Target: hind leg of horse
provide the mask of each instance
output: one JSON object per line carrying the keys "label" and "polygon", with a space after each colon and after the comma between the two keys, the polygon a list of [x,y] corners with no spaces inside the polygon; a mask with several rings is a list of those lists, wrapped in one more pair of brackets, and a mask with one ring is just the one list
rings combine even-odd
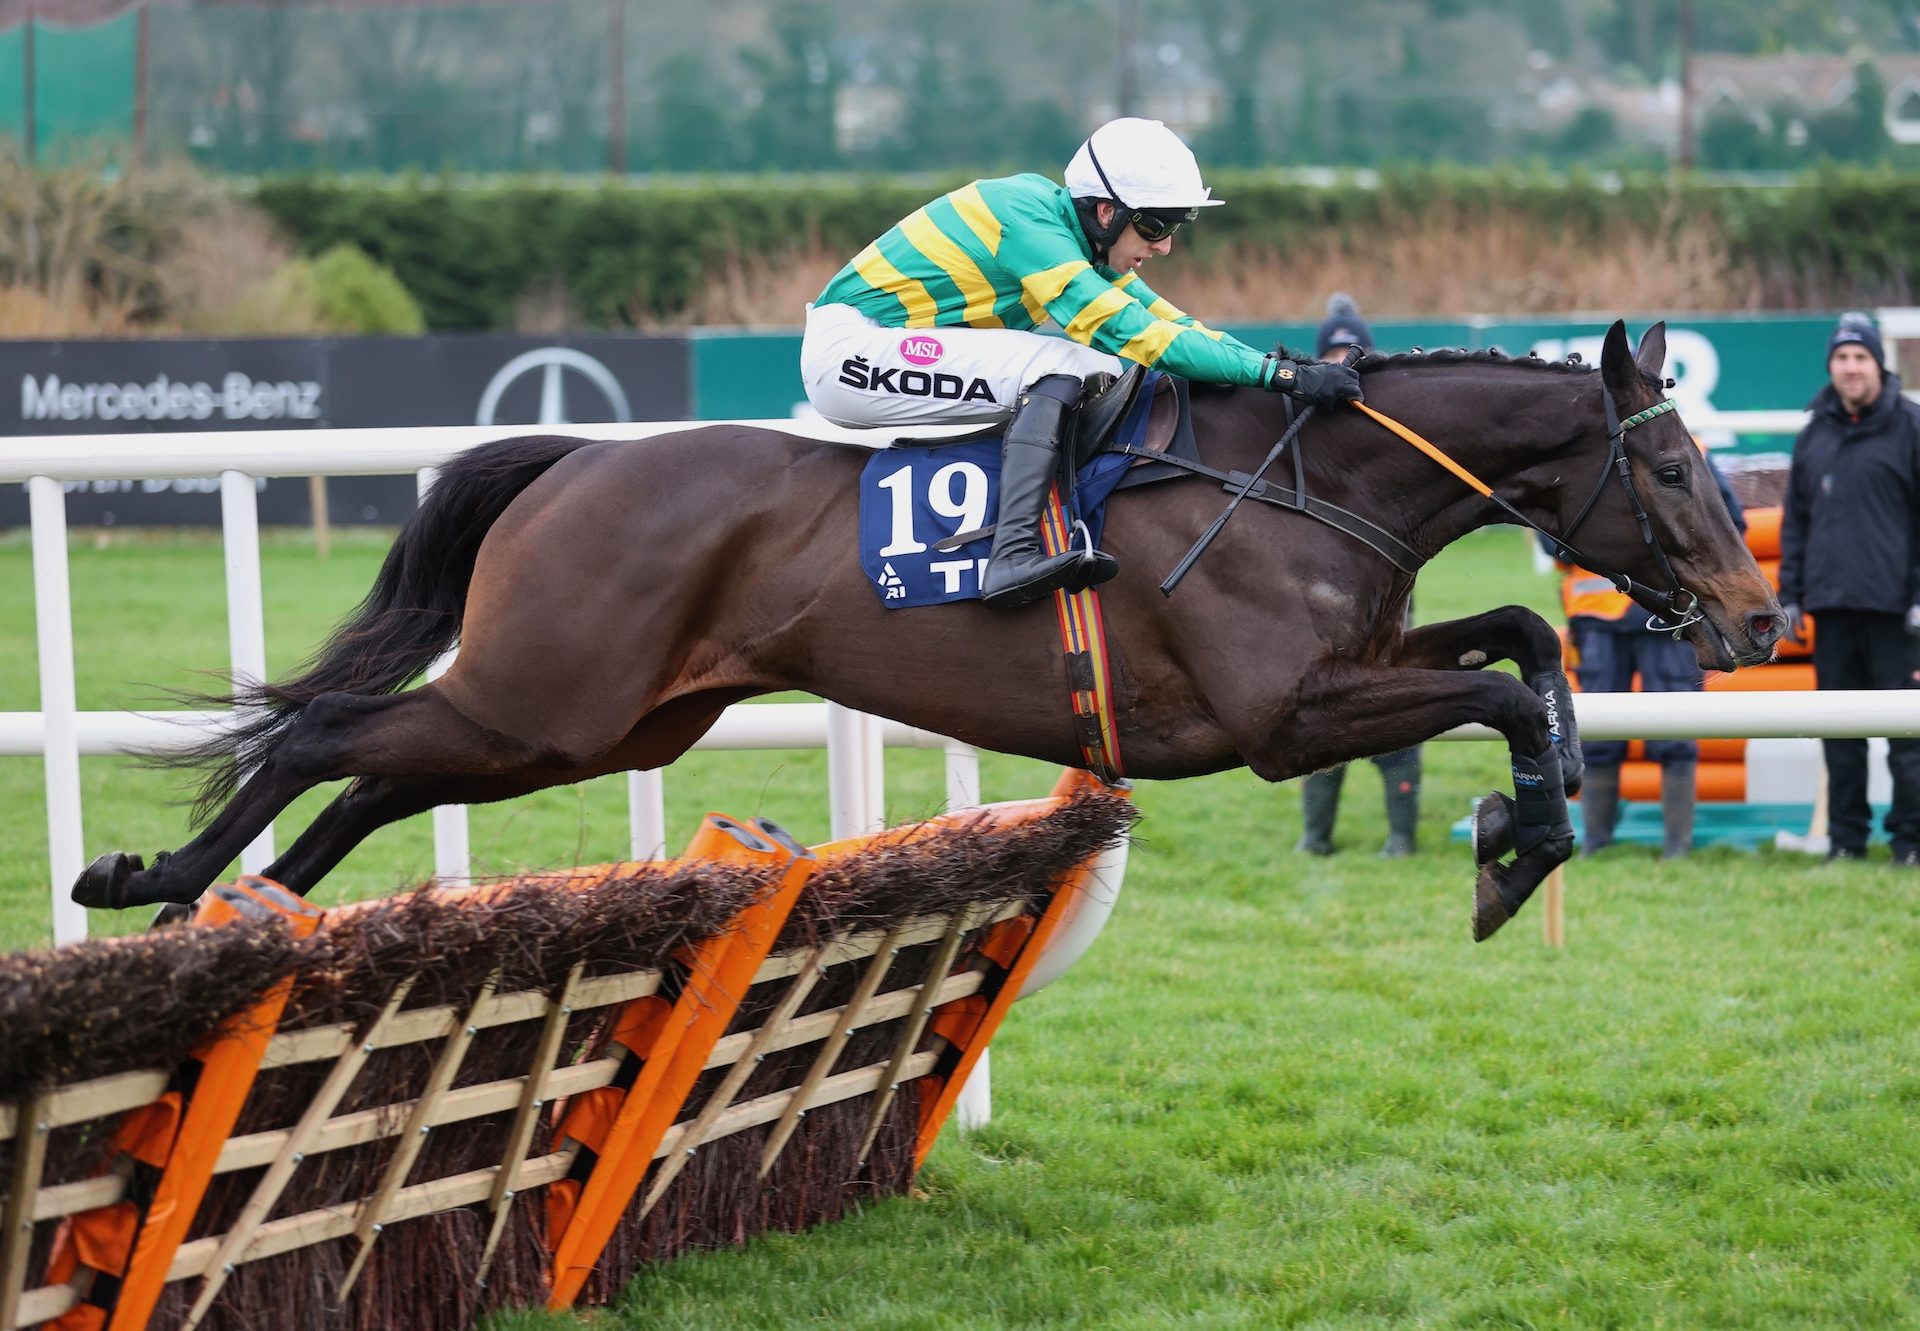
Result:
{"label": "hind leg of horse", "polygon": [[356,779],[307,826],[281,856],[261,872],[267,877],[303,897],[372,832],[393,822],[425,812],[439,805],[485,803],[514,798],[571,778],[528,775],[506,777],[364,777]]}
{"label": "hind leg of horse", "polygon": [[264,874],[291,890],[304,896],[363,840],[384,825],[428,811],[436,805],[490,803],[615,772],[664,766],[685,752],[715,723],[725,707],[747,695],[745,690],[693,695],[669,701],[649,714],[612,751],[589,764],[569,770],[540,769],[487,777],[361,777],[334,799]]}
{"label": "hind leg of horse", "polygon": [[[1525,683],[1504,673],[1344,665],[1309,679],[1291,725],[1258,745],[1249,758],[1257,773],[1275,780],[1346,758],[1392,751],[1425,741],[1457,725],[1477,722],[1499,730],[1509,743],[1519,798],[1514,804],[1516,858],[1506,865],[1493,859],[1479,866],[1472,925],[1476,942],[1490,936],[1520,908],[1547,873],[1571,857],[1573,842],[1557,749],[1551,742],[1546,704]],[[1339,735],[1338,752],[1325,738]]]}
{"label": "hind leg of horse", "polygon": [[180,850],[158,852],[149,866],[140,856],[117,851],[97,857],[81,873],[69,893],[74,902],[92,908],[120,909],[158,903],[189,903],[197,899],[221,869],[262,831],[283,808],[315,782],[292,778],[269,760],[249,777],[209,824]]}
{"label": "hind leg of horse", "polygon": [[500,774],[532,766],[539,760],[529,748],[468,721],[429,685],[398,695],[326,694],[310,702],[285,736],[208,826],[176,852],[158,854],[150,866],[139,867],[138,858],[119,853],[101,857],[84,871],[72,891],[73,900],[89,906],[117,908],[196,900],[219,872],[299,794],[322,782],[358,775]]}
{"label": "hind leg of horse", "polygon": [[1578,794],[1584,774],[1584,762],[1558,632],[1542,617],[1526,607],[1511,605],[1466,618],[1423,626],[1407,632],[1394,659],[1395,666],[1442,670],[1476,670],[1497,661],[1514,661],[1522,677],[1547,708],[1551,741],[1559,748],[1565,789],[1569,795]]}

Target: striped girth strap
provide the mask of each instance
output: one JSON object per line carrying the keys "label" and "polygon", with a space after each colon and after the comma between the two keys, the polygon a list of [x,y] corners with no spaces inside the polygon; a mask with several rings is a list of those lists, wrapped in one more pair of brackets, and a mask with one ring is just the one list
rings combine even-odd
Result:
{"label": "striped girth strap", "polygon": [[[1054,597],[1078,743],[1085,768],[1108,785],[1119,783],[1124,776],[1112,701],[1111,673],[1098,590],[1092,588],[1076,593],[1056,590]],[[1040,527],[1045,552],[1052,556],[1070,548],[1072,537],[1057,490],[1051,495]]]}

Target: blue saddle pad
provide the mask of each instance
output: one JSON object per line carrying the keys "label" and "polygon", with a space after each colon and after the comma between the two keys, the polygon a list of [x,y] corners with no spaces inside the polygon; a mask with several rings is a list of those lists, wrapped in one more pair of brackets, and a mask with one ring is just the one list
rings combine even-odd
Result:
{"label": "blue saddle pad", "polygon": [[[951,537],[988,526],[997,519],[1001,443],[995,436],[935,448],[876,449],[861,476],[859,534],[862,568],[884,606],[895,609],[977,599],[992,538],[980,537],[947,551],[934,548]],[[1101,453],[1079,470],[1068,519],[1085,523],[1097,547],[1102,533],[1105,502],[1133,461],[1123,454]],[[1115,432],[1119,442],[1136,445],[1142,441],[1159,372],[1150,371],[1133,407]]]}

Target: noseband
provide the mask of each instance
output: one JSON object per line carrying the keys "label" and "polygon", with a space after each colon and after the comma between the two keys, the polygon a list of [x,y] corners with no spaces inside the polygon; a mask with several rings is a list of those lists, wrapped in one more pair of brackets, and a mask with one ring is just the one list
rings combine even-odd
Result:
{"label": "noseband", "polygon": [[[1671,631],[1676,635],[1704,617],[1697,595],[1681,586],[1662,547],[1652,529],[1650,519],[1634,485],[1625,445],[1626,431],[1677,409],[1674,400],[1666,399],[1620,420],[1612,395],[1603,385],[1602,393],[1610,446],[1609,457],[1590,495],[1562,537],[1551,537],[1581,566],[1605,576],[1621,592],[1653,610],[1654,616],[1647,626],[1650,631]],[[1633,581],[1629,576],[1602,568],[1572,546],[1569,540],[1590,515],[1604,491],[1609,473],[1617,474],[1642,537],[1669,589],[1661,591]]]}

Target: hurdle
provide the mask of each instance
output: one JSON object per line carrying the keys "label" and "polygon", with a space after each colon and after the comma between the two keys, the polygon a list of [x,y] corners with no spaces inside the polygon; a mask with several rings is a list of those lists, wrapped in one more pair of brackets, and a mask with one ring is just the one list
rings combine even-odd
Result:
{"label": "hurdle", "polygon": [[[1091,887],[1099,857],[1127,835],[1131,804],[1077,772],[1046,798],[987,806],[807,849],[772,824],[708,815],[684,855],[417,892],[323,911],[254,876],[215,889],[188,926],[0,958],[0,1327],[141,1328],[468,1326],[495,1307],[603,1305],[643,1266],[769,1229],[798,1230],[908,1189],[985,1047]],[[112,989],[118,973],[153,991]]]}

